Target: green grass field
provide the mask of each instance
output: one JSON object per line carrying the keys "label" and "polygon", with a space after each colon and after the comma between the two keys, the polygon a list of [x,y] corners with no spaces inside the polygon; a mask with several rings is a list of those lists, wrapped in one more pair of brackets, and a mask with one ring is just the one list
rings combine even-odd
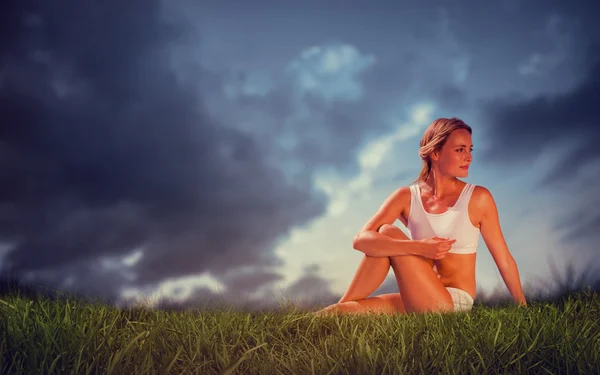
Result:
{"label": "green grass field", "polygon": [[578,291],[572,287],[564,287],[565,292],[550,299],[530,299],[528,308],[520,308],[510,303],[477,303],[470,313],[379,316],[336,316],[316,318],[306,310],[291,307],[261,312],[242,312],[224,308],[218,310],[172,311],[135,307],[121,309],[104,304],[73,298],[51,298],[30,293],[24,296],[16,287],[0,296],[0,373],[5,374],[309,374],[593,374],[600,370],[600,293],[597,288],[582,288]]}

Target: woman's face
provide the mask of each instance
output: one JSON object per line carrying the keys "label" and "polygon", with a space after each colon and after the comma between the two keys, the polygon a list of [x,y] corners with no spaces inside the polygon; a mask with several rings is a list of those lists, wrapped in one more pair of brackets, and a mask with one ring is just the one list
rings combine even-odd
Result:
{"label": "woman's face", "polygon": [[466,129],[457,129],[450,134],[437,157],[438,166],[443,173],[449,175],[459,177],[464,177],[468,176],[468,168],[472,161],[472,153],[473,147],[471,139],[471,135]]}

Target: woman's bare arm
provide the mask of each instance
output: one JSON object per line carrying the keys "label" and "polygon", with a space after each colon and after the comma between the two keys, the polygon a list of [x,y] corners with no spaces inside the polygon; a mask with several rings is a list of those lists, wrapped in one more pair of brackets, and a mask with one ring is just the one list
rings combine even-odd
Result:
{"label": "woman's bare arm", "polygon": [[421,241],[410,240],[406,235],[404,239],[393,239],[378,232],[379,228],[385,224],[393,224],[403,211],[402,203],[404,197],[411,192],[408,187],[402,187],[393,192],[382,204],[378,210],[361,229],[355,237],[353,241],[353,248],[373,257],[383,257],[405,255],[421,255],[423,249],[423,245]]}
{"label": "woman's bare arm", "polygon": [[369,256],[376,257],[385,257],[405,255],[421,255],[422,242],[408,239],[397,239],[386,236],[376,231],[367,230],[359,232],[353,242],[353,247]]}
{"label": "woman's bare arm", "polygon": [[480,225],[480,231],[487,247],[491,254],[510,293],[517,304],[527,306],[522,288],[518,270],[516,263],[509,251],[502,233],[499,222],[499,217],[497,207],[491,193],[485,188],[480,186],[481,191],[480,198],[480,203],[484,210]]}

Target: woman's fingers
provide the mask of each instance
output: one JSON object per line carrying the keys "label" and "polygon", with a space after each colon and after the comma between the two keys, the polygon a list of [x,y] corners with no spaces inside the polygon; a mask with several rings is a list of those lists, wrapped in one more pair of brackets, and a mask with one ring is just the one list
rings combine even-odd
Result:
{"label": "woman's fingers", "polygon": [[455,239],[445,238],[437,237],[433,236],[435,237],[431,237],[435,240],[443,242],[454,242],[457,240]]}
{"label": "woman's fingers", "polygon": [[456,238],[451,240],[447,240],[441,241],[438,244],[438,250],[436,255],[436,259],[441,259],[445,257],[451,248],[452,244],[456,242]]}
{"label": "woman's fingers", "polygon": [[456,242],[456,239],[444,238],[434,236],[424,240],[427,243],[432,243],[434,250],[434,254],[430,255],[433,259],[439,259],[444,258],[451,248],[452,244]]}

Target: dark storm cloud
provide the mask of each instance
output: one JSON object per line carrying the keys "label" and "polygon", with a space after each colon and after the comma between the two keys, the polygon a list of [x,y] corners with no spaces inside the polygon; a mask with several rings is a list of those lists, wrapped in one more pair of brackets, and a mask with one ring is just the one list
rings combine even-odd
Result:
{"label": "dark storm cloud", "polygon": [[288,287],[286,291],[287,297],[293,303],[300,306],[325,305],[337,302],[339,300],[339,296],[332,293],[329,286],[329,281],[325,278],[319,275],[319,271],[320,267],[316,264],[313,264],[305,269],[302,276]]}
{"label": "dark storm cloud", "polygon": [[[562,151],[550,172],[539,181],[536,188],[549,188],[560,189],[567,185],[570,192],[574,189],[583,189],[579,196],[584,197],[584,192],[594,190],[595,186],[573,186],[569,183],[580,173],[586,174],[587,168],[600,162],[600,149],[597,141],[600,137],[600,110],[598,106],[600,102],[600,60],[597,55],[593,55],[593,62],[586,77],[572,91],[562,94],[540,96],[532,99],[498,100],[488,105],[486,112],[489,127],[485,136],[492,140],[491,146],[482,157],[485,162],[519,164],[525,164],[548,150]],[[563,212],[557,225],[567,230],[564,240],[590,240],[597,232],[596,228],[600,218],[594,206],[581,201],[583,210],[593,210],[586,212]],[[562,153],[566,146],[568,151]],[[599,183],[597,175],[595,181]]]}
{"label": "dark storm cloud", "polygon": [[[500,99],[488,104],[486,109],[488,120],[487,137],[494,140],[493,145],[483,156],[486,161],[519,162],[538,155],[550,146],[558,146],[566,142],[579,141],[578,147],[566,158],[557,165],[545,182],[552,183],[570,177],[576,170],[573,161],[579,160],[578,164],[584,161],[600,156],[600,149],[591,146],[600,133],[598,122],[599,111],[597,104],[600,100],[600,62],[594,65],[589,74],[578,87],[569,93],[544,96],[540,96],[530,100],[517,100]],[[578,158],[583,156],[587,157],[583,160]]]}
{"label": "dark storm cloud", "polygon": [[76,296],[87,297],[107,302],[117,302],[119,289],[123,286],[135,280],[130,277],[134,276],[131,272],[115,264],[108,264],[97,259],[89,259],[84,258],[56,266],[38,270],[19,276],[24,283],[34,285],[39,288],[54,291],[64,291],[70,294],[75,294]]}
{"label": "dark storm cloud", "polygon": [[273,271],[266,267],[247,267],[244,269],[239,269],[233,270],[222,276],[221,280],[227,290],[237,293],[246,294],[256,291],[261,288],[272,284],[277,281],[282,279],[282,275]]}
{"label": "dark storm cloud", "polygon": [[[6,266],[18,272],[67,269],[78,283],[99,283],[106,274],[69,267],[82,261],[99,262],[103,257],[125,255],[137,248],[144,248],[143,259],[132,268],[141,284],[160,282],[164,278],[208,271],[216,273],[241,264],[278,263],[269,252],[273,240],[294,225],[318,214],[323,208],[322,198],[299,188],[286,185],[280,173],[265,164],[265,152],[251,136],[224,125],[205,113],[197,89],[203,75],[182,83],[170,69],[170,53],[177,45],[178,38],[189,30],[162,23],[158,1],[139,1],[93,3],[76,1],[56,3],[38,2],[26,7],[23,2],[3,2],[0,18],[2,24],[0,72],[0,241],[16,244],[15,250],[8,254]],[[109,281],[102,287],[116,293],[117,286]],[[48,280],[60,279],[57,273]]]}

